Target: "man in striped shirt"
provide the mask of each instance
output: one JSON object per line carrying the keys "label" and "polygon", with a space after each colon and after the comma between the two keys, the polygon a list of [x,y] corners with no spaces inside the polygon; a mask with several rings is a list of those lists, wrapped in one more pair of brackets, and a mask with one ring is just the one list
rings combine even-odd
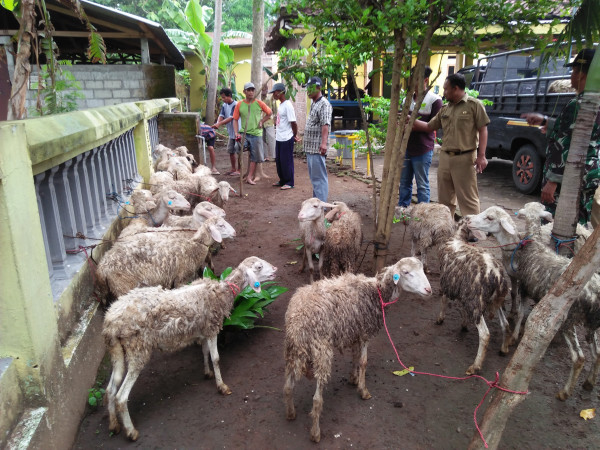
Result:
{"label": "man in striped shirt", "polygon": [[307,83],[307,92],[309,97],[312,101],[309,116],[307,120],[304,135],[304,150],[306,154],[309,175],[313,188],[313,196],[319,198],[322,202],[327,202],[328,192],[328,179],[325,161],[327,155],[329,131],[332,115],[332,106],[322,94],[321,90],[322,84],[322,80],[316,76],[312,76]]}

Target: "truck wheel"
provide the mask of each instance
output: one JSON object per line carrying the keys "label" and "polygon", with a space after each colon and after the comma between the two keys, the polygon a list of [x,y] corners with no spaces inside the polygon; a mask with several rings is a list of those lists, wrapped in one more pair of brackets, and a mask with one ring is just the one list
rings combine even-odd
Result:
{"label": "truck wheel", "polygon": [[519,191],[525,194],[530,194],[538,188],[540,183],[542,172],[542,161],[535,148],[533,145],[528,144],[521,147],[520,148],[514,157],[512,173],[514,183]]}

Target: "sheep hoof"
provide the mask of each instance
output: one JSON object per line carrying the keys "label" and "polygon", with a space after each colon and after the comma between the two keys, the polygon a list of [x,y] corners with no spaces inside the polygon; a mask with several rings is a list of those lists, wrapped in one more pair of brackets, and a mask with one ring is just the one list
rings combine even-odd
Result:
{"label": "sheep hoof", "polygon": [[438,325],[442,325],[444,321],[444,318],[438,318],[435,323]]}
{"label": "sheep hoof", "polygon": [[214,377],[214,373],[212,372],[207,372],[209,373],[205,373],[204,376],[205,379],[213,379]]}
{"label": "sheep hoof", "polygon": [[230,395],[232,392],[228,386],[224,384],[223,385],[218,387],[219,392],[223,395]]}
{"label": "sheep hoof", "polygon": [[139,432],[135,429],[131,430],[133,431],[127,433],[127,437],[132,441],[136,441],[137,440],[139,436]]}
{"label": "sheep hoof", "polygon": [[286,416],[286,419],[290,421],[296,419],[296,414],[295,409],[294,411],[288,412]]}
{"label": "sheep hoof", "polygon": [[320,430],[316,432],[314,432],[311,430],[310,438],[312,442],[318,443],[320,440]]}
{"label": "sheep hoof", "polygon": [[466,372],[467,375],[472,375],[477,374],[480,370],[481,368],[474,365],[473,365],[469,367]]}
{"label": "sheep hoof", "polygon": [[371,395],[366,388],[362,391],[359,391],[360,395],[363,400],[367,400],[373,397]]}
{"label": "sheep hoof", "polygon": [[583,389],[587,391],[592,391],[594,389],[594,385],[587,380],[583,383]]}
{"label": "sheep hoof", "polygon": [[500,349],[498,353],[499,355],[500,356],[507,356],[509,352],[510,351],[506,350],[501,349],[501,351]]}
{"label": "sheep hoof", "polygon": [[562,401],[566,401],[568,399],[569,395],[566,391],[562,390],[556,394],[556,398],[557,398]]}
{"label": "sheep hoof", "polygon": [[109,432],[113,433],[115,435],[120,433],[121,429],[121,427],[119,423],[115,421],[117,423],[111,423],[109,426]]}

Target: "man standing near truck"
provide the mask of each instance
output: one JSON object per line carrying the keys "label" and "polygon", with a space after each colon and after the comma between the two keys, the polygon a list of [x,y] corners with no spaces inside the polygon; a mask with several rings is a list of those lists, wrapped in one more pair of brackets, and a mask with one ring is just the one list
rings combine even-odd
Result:
{"label": "man standing near truck", "polygon": [[416,120],[412,131],[429,132],[442,128],[443,132],[438,171],[438,198],[439,202],[449,207],[453,216],[458,203],[462,216],[480,213],[480,206],[477,183],[477,173],[482,173],[487,165],[486,152],[488,133],[487,126],[490,121],[483,105],[480,101],[466,94],[465,90],[466,84],[464,76],[460,74],[452,74],[446,78],[443,86],[444,96],[448,102],[433,119],[428,122]]}
{"label": "man standing near truck", "polygon": [[[576,90],[577,96],[569,102],[561,112],[555,121],[548,121],[548,117],[537,113],[527,113],[522,115],[530,125],[541,125],[543,131],[548,128],[548,144],[543,172],[541,199],[547,210],[554,216],[556,209],[566,161],[569,152],[572,134],[581,98],[586,84],[588,71],[595,53],[594,49],[585,49],[580,51],[572,62],[564,66],[572,68],[571,77],[571,85]],[[600,179],[600,168],[598,153],[600,146],[600,137],[599,116],[597,116],[594,126],[586,158],[583,177],[583,184],[579,209],[579,222],[584,224],[591,220],[591,211],[594,200],[594,194],[599,185]]]}

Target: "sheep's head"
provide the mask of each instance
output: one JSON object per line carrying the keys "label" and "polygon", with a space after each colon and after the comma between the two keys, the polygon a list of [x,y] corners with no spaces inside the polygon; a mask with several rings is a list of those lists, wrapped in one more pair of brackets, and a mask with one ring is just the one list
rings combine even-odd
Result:
{"label": "sheep's head", "polygon": [[203,201],[197,205],[194,209],[193,214],[193,219],[199,226],[207,219],[213,217],[225,217],[225,211],[221,208],[207,201]]}
{"label": "sheep's head", "polygon": [[552,214],[545,209],[544,205],[538,202],[530,202],[525,204],[523,208],[519,210],[517,214],[520,219],[525,219],[527,231],[528,234],[536,234],[540,232],[541,224],[541,219],[551,222],[553,221]]}
{"label": "sheep's head", "polygon": [[173,152],[180,156],[181,156],[185,157],[189,152],[186,146],[179,146],[174,149]]}
{"label": "sheep's head", "polygon": [[276,274],[277,268],[269,263],[257,257],[252,256],[245,259],[240,265],[244,273],[244,282],[243,286],[250,285],[255,292],[261,292],[261,282],[274,279]]}
{"label": "sheep's head", "polygon": [[217,188],[212,191],[210,195],[211,199],[214,194],[216,194],[220,204],[225,204],[228,200],[230,191],[236,192],[228,182],[224,181],[217,182]]}
{"label": "sheep's head", "polygon": [[166,205],[168,209],[173,210],[189,210],[191,207],[190,203],[180,194],[174,190],[170,189],[172,190],[163,191],[156,195],[162,202]]}
{"label": "sheep's head", "polygon": [[323,202],[317,198],[311,198],[303,201],[298,217],[298,221],[313,221],[320,218],[324,217],[324,207],[333,208],[336,205],[324,202]]}
{"label": "sheep's head", "polygon": [[192,167],[188,160],[184,157],[176,156],[170,156],[168,162],[166,171],[172,174],[177,174],[182,172],[187,173],[192,173]]}
{"label": "sheep's head", "polygon": [[223,239],[228,238],[232,238],[236,236],[236,233],[234,229],[226,220],[221,217],[212,217],[205,220],[203,225],[195,234],[193,239],[201,239],[204,234],[208,231],[215,242],[222,242]]}
{"label": "sheep's head", "polygon": [[325,218],[329,221],[333,221],[339,219],[342,214],[347,212],[351,210],[350,209],[344,202],[339,201],[335,201],[332,204],[335,206],[326,214]]}
{"label": "sheep's head", "polygon": [[475,215],[469,217],[468,224],[469,227],[472,231],[479,230],[486,233],[490,233],[496,236],[502,232],[515,236],[517,232],[514,222],[508,213],[501,208],[496,206],[492,206],[479,214]]}
{"label": "sheep's head", "polygon": [[397,297],[399,293],[398,287],[407,292],[417,293],[422,296],[430,296],[432,293],[431,286],[424,272],[422,262],[413,256],[400,259],[394,266],[389,266],[386,270],[385,278],[391,277],[392,282],[394,283],[395,287],[392,297]]}

